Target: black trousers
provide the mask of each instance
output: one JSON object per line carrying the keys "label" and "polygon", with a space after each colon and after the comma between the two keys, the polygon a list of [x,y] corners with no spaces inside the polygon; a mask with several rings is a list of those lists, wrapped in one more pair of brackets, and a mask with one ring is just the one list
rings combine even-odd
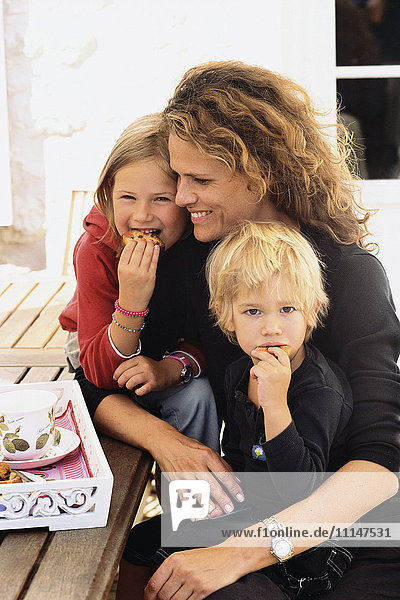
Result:
{"label": "black trousers", "polygon": [[[319,593],[309,596],[314,600],[398,600],[400,596],[400,548],[359,548],[346,572],[333,590]],[[235,583],[216,591],[207,598],[210,600],[287,600],[291,597],[262,572],[248,574]]]}
{"label": "black trousers", "polygon": [[[247,575],[236,582],[217,591],[209,596],[209,600],[293,600],[293,598],[310,598],[314,600],[400,600],[400,547],[363,548],[354,550],[352,562],[346,564],[341,577],[335,578],[333,590],[321,590],[321,586],[314,586],[316,580],[303,590],[296,588],[296,580],[283,576],[286,565],[291,564],[290,573],[292,577],[298,575],[299,579],[303,573],[302,556],[315,572],[314,575],[323,574],[323,553],[310,553],[307,558],[304,553],[281,565],[275,565]],[[157,567],[173,550],[169,548],[160,549],[153,554],[160,542],[160,516],[135,527],[132,531],[126,547],[123,558],[132,564]],[[336,562],[335,568],[340,567],[340,562]]]}

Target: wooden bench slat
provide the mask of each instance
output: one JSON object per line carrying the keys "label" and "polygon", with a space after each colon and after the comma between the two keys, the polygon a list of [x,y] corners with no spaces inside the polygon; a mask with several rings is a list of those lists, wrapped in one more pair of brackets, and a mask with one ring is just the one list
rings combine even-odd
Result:
{"label": "wooden bench slat", "polygon": [[64,330],[58,324],[58,327],[56,331],[49,341],[44,347],[47,349],[59,348],[63,348],[68,334],[68,332]]}
{"label": "wooden bench slat", "polygon": [[5,385],[17,383],[20,380],[27,370],[24,366],[2,366],[0,369],[0,385]]}
{"label": "wooden bench slat", "polygon": [[41,312],[43,308],[51,299],[58,290],[63,284],[59,279],[57,280],[46,280],[40,281],[37,285],[22,302],[15,313],[14,311],[0,328],[0,348],[10,348],[14,346],[19,339],[32,324]]}
{"label": "wooden bench slat", "polygon": [[0,297],[0,324],[2,324],[16,308],[37,285],[37,281],[21,279],[14,282],[7,286]]}
{"label": "wooden bench slat", "polygon": [[37,318],[15,345],[16,348],[43,348],[52,338],[59,328],[58,316],[73,294],[75,287],[75,282],[71,280],[65,282],[42,311]]}
{"label": "wooden bench slat", "polygon": [[74,379],[74,373],[69,372],[68,367],[64,367],[66,368],[63,368],[57,379],[61,381],[70,380]]}
{"label": "wooden bench slat", "polygon": [[47,382],[55,380],[59,374],[60,368],[56,366],[41,367],[37,366],[39,367],[34,367],[29,370],[26,376],[22,379],[21,383]]}
{"label": "wooden bench slat", "polygon": [[66,363],[65,355],[63,349],[22,349],[12,348],[10,349],[0,349],[0,367],[17,366],[26,366],[30,367],[39,366],[57,366],[64,367]]}
{"label": "wooden bench slat", "polygon": [[[21,530],[16,533],[10,532],[6,535],[0,546],[0,598],[3,600],[14,600],[20,597],[20,595],[37,561],[50,533],[42,530],[31,531]],[[38,598],[43,597],[39,594]]]}

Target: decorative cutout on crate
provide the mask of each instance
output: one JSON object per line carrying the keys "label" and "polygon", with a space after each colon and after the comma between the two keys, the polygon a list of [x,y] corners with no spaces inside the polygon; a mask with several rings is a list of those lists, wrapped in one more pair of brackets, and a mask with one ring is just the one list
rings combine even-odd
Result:
{"label": "decorative cutout on crate", "polygon": [[44,517],[58,515],[65,513],[73,515],[85,513],[93,509],[96,501],[97,487],[91,487],[89,488],[75,488],[63,490],[62,493],[53,491],[43,492],[10,493],[1,496],[0,511],[0,518],[15,519],[42,516]]}

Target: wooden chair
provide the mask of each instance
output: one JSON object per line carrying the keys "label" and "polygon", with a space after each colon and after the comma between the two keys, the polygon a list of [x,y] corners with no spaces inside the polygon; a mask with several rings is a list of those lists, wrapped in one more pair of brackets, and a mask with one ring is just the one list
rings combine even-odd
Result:
{"label": "wooden chair", "polygon": [[83,231],[83,219],[88,213],[94,201],[94,195],[92,191],[75,190],[72,191],[69,217],[63,264],[62,275],[70,275],[73,273],[72,262],[73,250],[76,242]]}

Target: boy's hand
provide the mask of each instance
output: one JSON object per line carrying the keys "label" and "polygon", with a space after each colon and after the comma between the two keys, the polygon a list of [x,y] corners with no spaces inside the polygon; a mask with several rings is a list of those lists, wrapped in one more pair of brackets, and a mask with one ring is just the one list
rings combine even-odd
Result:
{"label": "boy's hand", "polygon": [[142,396],[153,391],[161,391],[179,382],[179,378],[181,367],[178,361],[166,360],[156,361],[148,357],[138,355],[121,363],[115,371],[113,377],[117,382],[119,387],[126,386],[127,389],[132,389],[138,387],[135,391],[135,395]]}
{"label": "boy's hand", "polygon": [[258,401],[261,406],[270,406],[276,403],[286,403],[287,397],[287,393],[291,377],[291,373],[290,360],[286,352],[278,346],[270,346],[267,351],[263,350],[255,350],[251,352],[252,356],[260,361],[253,366],[249,376],[257,380],[258,388]]}
{"label": "boy's hand", "polygon": [[264,419],[265,437],[267,441],[271,440],[282,432],[291,422],[291,415],[287,403],[287,393],[291,377],[291,371],[290,360],[285,351],[278,347],[269,347],[268,352],[261,350],[254,350],[251,354],[260,361],[250,370],[250,377],[257,380],[257,388],[258,403],[264,410]]}
{"label": "boy's hand", "polygon": [[121,306],[127,310],[139,311],[146,309],[151,298],[155,285],[157,265],[161,248],[150,241],[141,240],[140,242],[130,241],[124,248],[121,254],[118,266],[119,294],[119,301]]}

